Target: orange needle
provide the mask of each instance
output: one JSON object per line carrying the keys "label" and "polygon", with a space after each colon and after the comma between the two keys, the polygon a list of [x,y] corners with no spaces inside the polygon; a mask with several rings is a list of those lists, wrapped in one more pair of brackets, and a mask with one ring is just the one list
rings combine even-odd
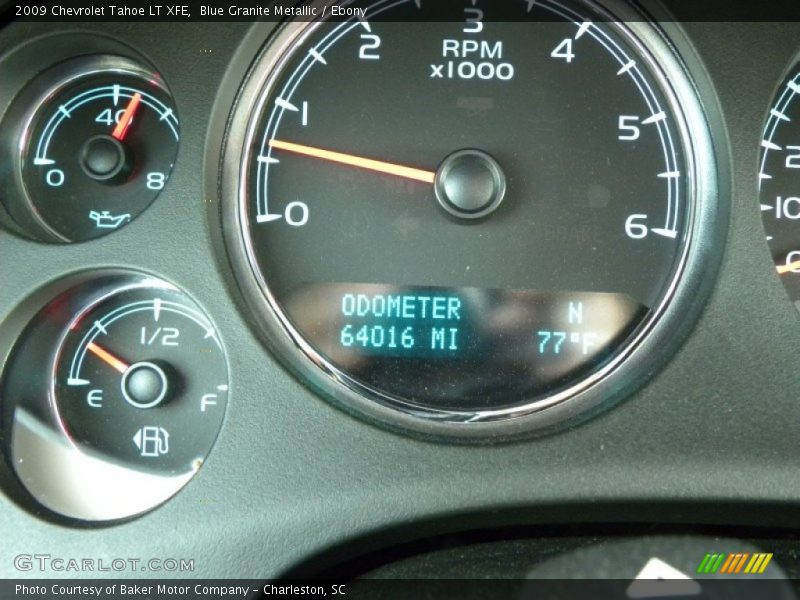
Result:
{"label": "orange needle", "polygon": [[131,98],[120,119],[112,133],[112,136],[119,141],[122,141],[126,134],[136,110],[140,103],[142,95],[137,91]]}
{"label": "orange needle", "polygon": [[800,260],[783,265],[777,266],[776,269],[778,274],[782,275],[788,272],[800,272]]}
{"label": "orange needle", "polygon": [[432,184],[435,178],[435,172],[423,170],[391,163],[323,149],[315,147],[288,142],[275,139],[271,139],[268,143],[271,147],[308,156],[321,159],[380,172]]}
{"label": "orange needle", "polygon": [[121,373],[125,373],[130,366],[103,348],[92,342],[90,342],[86,348],[102,360]]}

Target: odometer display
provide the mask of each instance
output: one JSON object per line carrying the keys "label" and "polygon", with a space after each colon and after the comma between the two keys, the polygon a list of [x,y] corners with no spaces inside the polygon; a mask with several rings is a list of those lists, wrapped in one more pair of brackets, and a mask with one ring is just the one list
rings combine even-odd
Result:
{"label": "odometer display", "polygon": [[[592,4],[577,2],[417,2],[411,0],[364,3],[365,17],[341,22],[289,23],[279,31],[257,66],[263,74],[248,111],[236,180],[235,231],[246,267],[241,275],[255,282],[258,293],[250,298],[272,342],[294,366],[337,399],[364,399],[420,418],[432,417],[441,422],[476,422],[526,414],[578,395],[614,371],[658,321],[678,285],[691,243],[697,202],[696,159],[686,115],[661,64],[641,39],[657,35],[649,25],[616,23]],[[692,124],[702,137],[705,123]]]}

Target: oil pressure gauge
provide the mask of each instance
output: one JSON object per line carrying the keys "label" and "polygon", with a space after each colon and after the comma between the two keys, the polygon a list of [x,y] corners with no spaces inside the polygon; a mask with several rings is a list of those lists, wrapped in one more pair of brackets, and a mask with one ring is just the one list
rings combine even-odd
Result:
{"label": "oil pressure gauge", "polygon": [[4,151],[12,167],[3,200],[14,219],[31,237],[54,242],[73,242],[96,238],[121,228],[142,212],[164,188],[172,170],[179,142],[179,123],[174,103],[161,78],[154,72],[128,59],[112,56],[90,56],[66,61],[39,76],[15,99],[10,113],[4,120],[2,138]]}
{"label": "oil pressure gauge", "polygon": [[57,295],[34,319],[19,339],[0,389],[3,401],[12,406],[5,425],[12,434],[7,452],[22,483],[40,503],[61,514],[83,520],[106,520],[135,515],[160,503],[179,490],[201,467],[219,432],[227,403],[228,377],[226,357],[216,329],[197,304],[172,285],[147,275],[124,272],[94,275]]}

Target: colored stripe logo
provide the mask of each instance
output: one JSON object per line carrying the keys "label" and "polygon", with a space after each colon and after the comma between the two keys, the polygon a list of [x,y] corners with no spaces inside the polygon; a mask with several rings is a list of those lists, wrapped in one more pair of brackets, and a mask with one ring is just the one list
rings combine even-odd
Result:
{"label": "colored stripe logo", "polygon": [[707,553],[699,565],[696,572],[702,574],[761,574],[765,571],[773,556],[773,553]]}

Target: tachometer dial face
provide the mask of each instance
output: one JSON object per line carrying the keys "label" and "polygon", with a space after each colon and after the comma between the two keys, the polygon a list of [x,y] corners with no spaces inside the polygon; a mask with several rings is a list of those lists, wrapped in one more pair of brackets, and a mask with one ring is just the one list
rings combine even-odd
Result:
{"label": "tachometer dial face", "polygon": [[[419,418],[431,417],[439,422],[491,420],[533,412],[571,397],[614,370],[658,320],[678,283],[692,236],[697,204],[697,164],[685,113],[669,78],[685,77],[663,45],[655,58],[643,39],[657,45],[655,31],[643,23],[622,24],[585,2],[444,3],[408,0],[356,4],[366,12],[347,21],[286,25],[261,59],[262,82],[251,108],[237,178],[236,226],[246,264],[242,277],[254,277],[260,293],[254,302],[272,341],[294,366],[337,399],[365,398]],[[683,108],[697,101],[689,94]]]}
{"label": "tachometer dial face", "polygon": [[44,235],[55,241],[80,241],[95,238],[120,229],[145,210],[165,186],[173,167],[179,143],[179,122],[173,101],[159,77],[126,59],[114,57],[78,58],[42,76],[53,83],[33,111],[28,129],[22,134],[24,144],[19,161],[21,192],[27,209]]}
{"label": "tachometer dial face", "polygon": [[800,237],[797,226],[800,215],[800,142],[796,124],[800,116],[800,72],[796,65],[781,84],[768,116],[761,143],[759,179],[760,208],[762,220],[777,272],[791,299],[796,303],[800,300]]}

